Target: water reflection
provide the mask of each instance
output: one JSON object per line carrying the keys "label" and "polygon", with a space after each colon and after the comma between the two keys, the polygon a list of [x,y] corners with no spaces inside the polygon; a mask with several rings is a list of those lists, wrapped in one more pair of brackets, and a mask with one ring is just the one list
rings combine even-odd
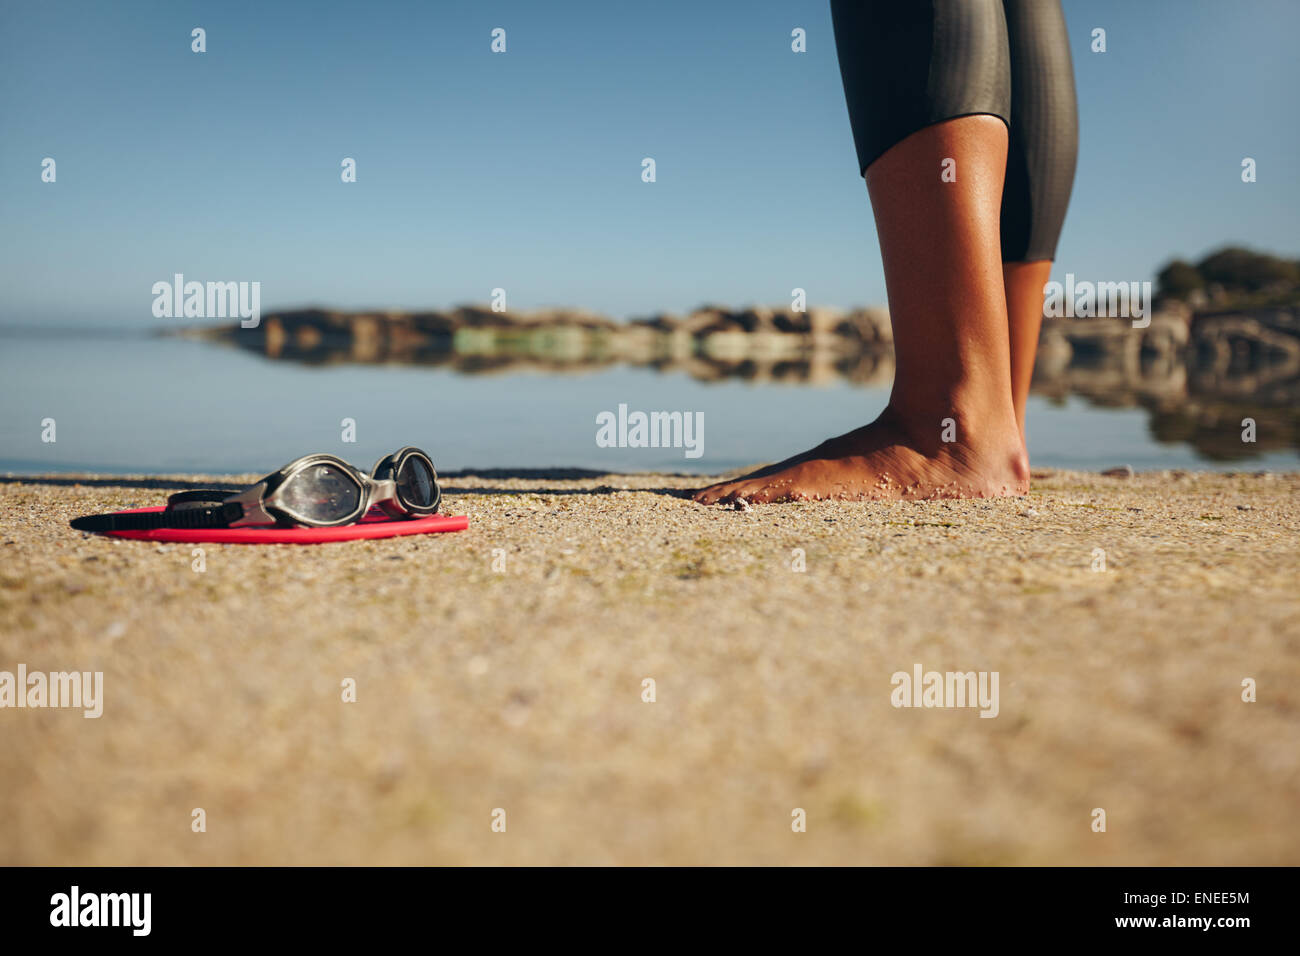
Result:
{"label": "water reflection", "polygon": [[[862,386],[889,386],[895,370],[887,316],[882,310],[798,313],[755,309],[732,312],[711,307],[680,320],[663,316],[626,325],[581,313],[552,313],[519,319],[474,309],[412,315],[348,314],[309,310],[268,315],[258,329],[225,328],[191,333],[277,361],[320,366],[344,363],[393,364],[447,368],[468,376],[525,372],[572,375],[624,365],[685,374],[704,382],[739,379],[755,383],[806,385],[842,380]],[[1075,395],[1100,408],[1143,408],[1148,412],[1151,433],[1158,441],[1184,443],[1212,461],[1246,460],[1263,452],[1300,449],[1300,317],[1294,307],[1213,314],[1157,313],[1145,330],[1114,319],[1048,319],[1044,324],[1032,392],[1060,404]]]}

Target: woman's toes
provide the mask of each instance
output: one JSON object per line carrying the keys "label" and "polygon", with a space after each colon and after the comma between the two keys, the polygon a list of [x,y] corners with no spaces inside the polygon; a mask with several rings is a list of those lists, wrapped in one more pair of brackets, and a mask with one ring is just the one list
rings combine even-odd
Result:
{"label": "woman's toes", "polygon": [[750,494],[757,494],[755,483],[733,481],[713,485],[697,491],[692,497],[694,501],[707,505],[722,504],[726,505],[734,503],[739,497],[751,502],[765,500],[761,498],[757,499],[751,498]]}
{"label": "woman's toes", "polygon": [[780,484],[774,485],[764,481],[744,483],[732,489],[731,493],[723,499],[723,503],[733,503],[738,499],[743,499],[750,504],[768,504],[782,500],[783,491]]}
{"label": "woman's toes", "polygon": [[734,504],[737,499],[742,498],[748,499],[747,491],[743,484],[732,484],[720,495],[716,498],[714,504],[730,505]]}
{"label": "woman's toes", "polygon": [[729,484],[721,483],[706,487],[695,492],[691,497],[695,502],[708,505],[716,503],[726,494]]}

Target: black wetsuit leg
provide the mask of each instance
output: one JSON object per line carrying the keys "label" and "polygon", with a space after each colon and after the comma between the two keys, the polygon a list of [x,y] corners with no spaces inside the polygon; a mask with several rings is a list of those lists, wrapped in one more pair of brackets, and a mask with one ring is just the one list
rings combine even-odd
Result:
{"label": "black wetsuit leg", "polygon": [[1077,117],[1071,60],[1059,0],[830,0],[837,50],[861,174],[891,146],[924,127],[963,115],[986,114],[999,116],[1009,127],[1009,152],[1002,213],[1003,260],[1052,259],[1068,203],[1077,149]]}
{"label": "black wetsuit leg", "polygon": [[1011,99],[1008,36],[1002,0],[830,0],[836,46],[861,173],[889,148],[924,127],[965,114],[994,114],[1011,123]]}
{"label": "black wetsuit leg", "polygon": [[1002,260],[1016,262],[1053,259],[1066,214],[1075,174],[1078,144],[1077,107],[1072,62],[1064,17],[1058,0],[1004,0],[1009,39],[1012,98],[1008,160],[1001,215]]}

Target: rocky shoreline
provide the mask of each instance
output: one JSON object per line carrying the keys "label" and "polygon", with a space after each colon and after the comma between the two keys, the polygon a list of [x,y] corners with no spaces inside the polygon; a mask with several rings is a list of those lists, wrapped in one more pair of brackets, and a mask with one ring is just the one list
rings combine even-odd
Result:
{"label": "rocky shoreline", "polygon": [[793,355],[814,351],[893,350],[888,312],[878,307],[844,311],[816,307],[805,312],[757,306],[738,309],[704,306],[685,316],[661,314],[624,323],[585,310],[551,309],[529,312],[502,312],[467,304],[445,311],[407,312],[381,311],[342,312],[315,307],[267,313],[256,328],[242,329],[237,323],[179,333],[234,343],[274,358],[309,359],[311,355],[344,354],[349,362],[417,361],[427,354],[492,355],[532,355],[574,360],[637,360],[645,357],[766,353]]}
{"label": "rocky shoreline", "polygon": [[[887,308],[877,306],[846,310],[817,307],[802,312],[780,307],[701,307],[684,316],[664,314],[622,322],[581,309],[549,309],[530,312],[502,312],[468,304],[444,311],[339,311],[316,307],[269,312],[254,329],[236,323],[175,333],[234,344],[276,359],[416,363],[435,355],[536,357],[561,361],[646,363],[663,359],[800,358],[818,354],[851,355],[892,353],[892,332]],[[1153,314],[1145,327],[1135,327],[1130,319],[1045,318],[1040,341],[1040,369],[1047,374],[1078,356],[1120,354],[1133,363],[1185,357],[1189,351],[1223,369],[1235,363],[1279,365],[1300,375],[1300,310],[1291,307],[1195,312],[1176,303]]]}

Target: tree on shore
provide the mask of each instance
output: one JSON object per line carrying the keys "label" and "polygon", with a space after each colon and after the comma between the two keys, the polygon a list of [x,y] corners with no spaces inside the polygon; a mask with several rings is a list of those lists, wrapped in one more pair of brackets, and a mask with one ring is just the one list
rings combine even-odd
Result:
{"label": "tree on shore", "polygon": [[1237,247],[1226,247],[1210,253],[1194,266],[1181,258],[1171,261],[1157,274],[1158,298],[1178,300],[1194,305],[1210,304],[1227,306],[1300,304],[1300,262]]}

